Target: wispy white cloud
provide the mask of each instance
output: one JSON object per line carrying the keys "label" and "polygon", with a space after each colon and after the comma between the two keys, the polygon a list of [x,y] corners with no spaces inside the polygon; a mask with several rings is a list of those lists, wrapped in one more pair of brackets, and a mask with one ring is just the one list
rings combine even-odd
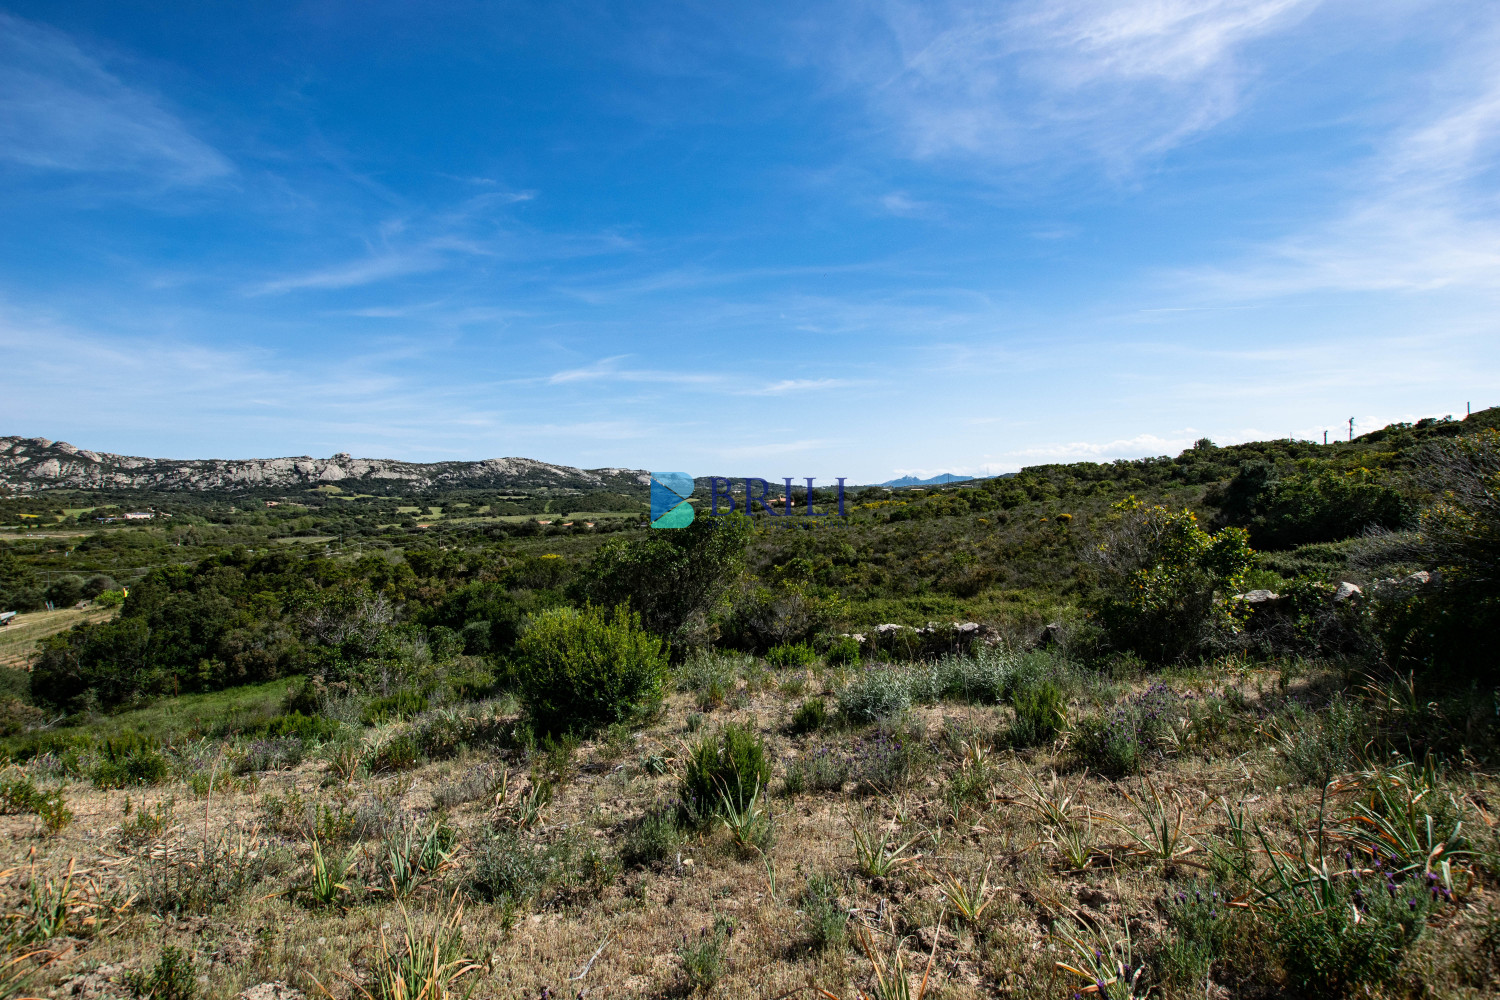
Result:
{"label": "wispy white cloud", "polygon": [[222,154],[200,138],[156,96],[124,82],[62,32],[0,12],[0,159],[37,169],[87,173],[139,175],[153,184],[197,184],[230,174],[234,167]]}
{"label": "wispy white cloud", "polygon": [[[1244,259],[1214,268],[1187,272],[1196,283],[1216,293],[1247,298],[1326,290],[1353,292],[1461,289],[1500,289],[1500,201],[1494,181],[1500,168],[1500,16],[1451,55],[1447,70],[1428,84],[1432,96],[1379,143],[1375,155],[1349,173],[1348,195],[1325,219],[1259,249]],[[1168,279],[1181,280],[1181,271]]]}
{"label": "wispy white cloud", "polygon": [[712,374],[624,368],[621,364],[629,355],[620,355],[599,360],[590,364],[557,372],[543,380],[552,385],[589,381],[604,381],[675,384],[688,385],[709,385],[723,383],[723,376]]}
{"label": "wispy white cloud", "polygon": [[754,395],[779,395],[844,387],[856,384],[850,380],[834,378],[825,378],[807,379],[785,379],[753,389],[745,390],[745,394]]}
{"label": "wispy white cloud", "polygon": [[903,191],[892,191],[880,197],[880,205],[886,213],[897,217],[917,219],[934,219],[941,213],[936,205],[915,199]]}
{"label": "wispy white cloud", "polygon": [[864,94],[875,112],[895,125],[909,152],[918,157],[965,155],[1012,163],[1045,161],[1063,153],[1081,154],[1123,164],[1144,154],[1167,149],[1233,115],[1254,68],[1245,51],[1253,42],[1291,26],[1320,3],[1314,0],[1035,0],[1010,5],[952,0],[945,2],[898,2],[882,6],[881,30],[843,47],[835,63],[846,85]]}
{"label": "wispy white cloud", "polygon": [[442,257],[431,251],[412,251],[377,255],[323,269],[285,276],[264,282],[251,289],[252,294],[274,295],[298,290],[341,289],[371,284],[399,277],[436,270],[443,265]]}

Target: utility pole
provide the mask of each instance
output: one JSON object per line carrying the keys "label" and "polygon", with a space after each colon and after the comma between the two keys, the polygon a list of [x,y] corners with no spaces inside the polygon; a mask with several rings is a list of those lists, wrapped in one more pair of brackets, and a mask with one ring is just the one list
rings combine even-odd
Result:
{"label": "utility pole", "polygon": [[1325,428],[1323,435],[1324,440],[1323,442],[1325,446],[1328,444],[1328,432]]}
{"label": "utility pole", "polygon": [[1349,440],[1352,444],[1353,429],[1354,425],[1354,417],[1351,416],[1349,419]]}

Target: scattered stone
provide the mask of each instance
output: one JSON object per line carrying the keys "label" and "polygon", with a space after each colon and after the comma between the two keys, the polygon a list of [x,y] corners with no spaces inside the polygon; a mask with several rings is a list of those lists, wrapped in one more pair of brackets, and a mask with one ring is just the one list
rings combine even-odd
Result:
{"label": "scattered stone", "polygon": [[251,987],[238,994],[237,1000],[304,1000],[305,995],[299,990],[281,981],[274,981],[259,984]]}
{"label": "scattered stone", "polygon": [[117,1000],[130,997],[130,992],[116,979],[124,972],[124,966],[106,964],[97,967],[89,972],[76,974],[63,979],[58,988],[58,995],[86,1000]]}
{"label": "scattered stone", "polygon": [[1257,589],[1234,597],[1234,600],[1242,601],[1249,604],[1260,604],[1278,600],[1282,596],[1268,589]]}
{"label": "scattered stone", "polygon": [[1335,602],[1341,602],[1362,595],[1363,591],[1359,586],[1347,581],[1341,581],[1332,597]]}

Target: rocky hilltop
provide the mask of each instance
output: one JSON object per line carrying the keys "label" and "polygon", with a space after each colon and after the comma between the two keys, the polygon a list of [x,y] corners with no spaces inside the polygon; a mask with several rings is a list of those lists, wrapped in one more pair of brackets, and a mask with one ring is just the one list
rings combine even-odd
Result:
{"label": "rocky hilltop", "polygon": [[19,493],[52,488],[110,489],[197,490],[312,487],[329,484],[355,489],[399,484],[408,491],[441,488],[558,489],[583,490],[638,485],[649,481],[643,471],[613,468],[586,470],[515,457],[435,463],[415,463],[386,459],[355,458],[344,452],[328,458],[299,457],[235,460],[181,460],[128,456],[80,449],[63,441],[0,436],[0,483]]}

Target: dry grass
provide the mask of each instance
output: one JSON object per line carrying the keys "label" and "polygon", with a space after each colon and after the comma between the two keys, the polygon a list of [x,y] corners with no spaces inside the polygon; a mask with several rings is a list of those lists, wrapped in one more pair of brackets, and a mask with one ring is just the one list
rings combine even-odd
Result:
{"label": "dry grass", "polygon": [[82,623],[95,623],[109,620],[119,612],[117,608],[92,607],[21,613],[0,629],[0,666],[15,669],[29,667],[37,642],[47,637]]}
{"label": "dry grass", "polygon": [[[1129,964],[1137,996],[1146,990],[1139,959],[1167,934],[1162,900],[1208,875],[1206,843],[1228,844],[1225,801],[1281,841],[1304,829],[1320,790],[1283,785],[1273,748],[1264,741],[1159,759],[1144,782],[1113,782],[1073,771],[1064,746],[1022,752],[943,740],[958,722],[968,734],[1003,732],[1009,709],[946,706],[913,710],[908,722],[931,740],[933,763],[902,788],[877,796],[856,788],[783,796],[779,779],[795,756],[814,746],[855,741],[854,731],[788,736],[784,724],[799,702],[767,683],[732,699],[706,725],[736,720],[764,734],[776,776],[769,789],[776,838],[765,854],[738,849],[722,824],[689,835],[659,865],[623,872],[605,865],[516,906],[463,900],[463,874],[488,830],[503,829],[527,843],[572,843],[575,867],[590,844],[608,859],[644,812],[672,798],[695,699],[680,694],[637,740],[584,743],[564,781],[525,830],[501,821],[542,776],[515,755],[504,762],[509,788],[456,804],[445,816],[458,834],[452,861],[399,899],[382,882],[384,842],[378,834],[357,842],[348,888],[329,906],[307,899],[312,847],[306,837],[268,827],[261,802],[295,790],[306,799],[352,809],[377,801],[417,822],[431,819],[434,792],[494,758],[476,754],[394,775],[346,778],[314,754],[298,768],[224,786],[222,766],[212,796],[194,796],[186,780],[146,790],[100,791],[75,783],[67,792],[76,821],[56,837],[43,837],[30,817],[0,816],[0,864],[7,910],[14,911],[33,883],[60,882],[72,864],[91,924],[49,939],[28,991],[63,993],[98,966],[143,970],[167,944],[191,951],[208,996],[232,997],[258,983],[284,981],[315,996],[379,997],[405,955],[430,973],[403,979],[404,996],[446,997],[664,997],[919,996],[958,1000],[985,997],[1069,997],[1084,984],[1075,972],[1097,945],[1100,967]],[[174,857],[207,866],[213,844],[228,844],[268,865],[259,885],[211,912],[149,913],[136,885],[144,866]],[[1462,906],[1443,912],[1408,964],[1408,978],[1380,995],[1480,996],[1494,984],[1481,976],[1468,987],[1457,969],[1485,935],[1483,887],[1475,885]],[[850,913],[848,939],[818,948],[800,902],[808,878],[827,874],[844,887],[838,903]],[[723,962],[712,985],[690,987],[683,969],[684,945],[724,932]],[[121,838],[130,814],[171,802],[171,819],[158,839]],[[855,832],[905,850],[878,874],[860,871]],[[951,778],[975,767],[978,758],[991,782],[955,811],[946,793]],[[1059,847],[1062,831],[1084,823],[1097,840],[1085,866]],[[1166,996],[1232,996],[1228,987],[1168,985]],[[1470,793],[1483,797],[1489,778],[1470,776]],[[666,773],[645,761],[665,757]],[[909,976],[902,994],[892,979]]]}

